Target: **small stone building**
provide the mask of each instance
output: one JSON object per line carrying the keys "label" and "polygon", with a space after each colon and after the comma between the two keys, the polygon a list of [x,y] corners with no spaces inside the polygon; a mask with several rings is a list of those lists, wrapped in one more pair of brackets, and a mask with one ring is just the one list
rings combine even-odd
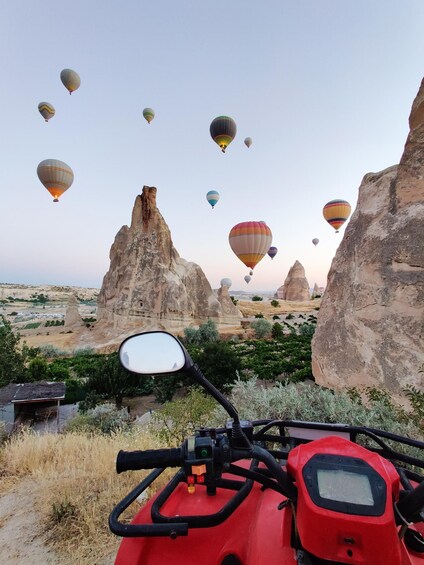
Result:
{"label": "small stone building", "polygon": [[4,387],[0,388],[0,421],[6,422],[6,432],[12,432],[21,425],[31,425],[38,420],[47,420],[55,416],[58,430],[60,418],[60,401],[64,400],[65,396],[66,386],[64,382],[56,382],[38,381],[40,382],[22,383],[12,383]]}

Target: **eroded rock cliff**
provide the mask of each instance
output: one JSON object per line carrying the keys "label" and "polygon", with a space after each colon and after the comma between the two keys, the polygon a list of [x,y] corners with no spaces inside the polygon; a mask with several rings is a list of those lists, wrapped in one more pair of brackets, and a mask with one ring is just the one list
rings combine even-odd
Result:
{"label": "eroded rock cliff", "polygon": [[331,266],[312,344],[312,364],[314,377],[318,383],[335,388],[363,385],[383,387],[396,396],[400,396],[403,388],[410,384],[423,387],[423,375],[419,371],[424,362],[423,334],[424,314],[424,85],[423,81],[410,115],[410,131],[400,163],[383,171],[365,175],[359,190],[358,202]]}
{"label": "eroded rock cliff", "polygon": [[201,323],[210,318],[219,323],[230,323],[239,318],[238,308],[226,308],[224,312],[201,268],[196,264],[182,259],[173,245],[170,231],[156,205],[156,188],[144,186],[141,194],[136,198],[132,214],[131,227],[124,226],[120,229],[110,250],[110,267],[104,278],[98,301],[98,321],[122,329],[134,327],[141,329],[159,328],[173,330],[187,325]]}

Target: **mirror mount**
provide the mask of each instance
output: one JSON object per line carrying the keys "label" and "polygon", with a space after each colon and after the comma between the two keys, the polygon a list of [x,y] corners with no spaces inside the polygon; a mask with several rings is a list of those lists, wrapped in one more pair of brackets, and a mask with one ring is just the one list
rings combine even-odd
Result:
{"label": "mirror mount", "polygon": [[192,360],[185,348],[184,349],[187,363],[183,370],[196,381],[224,408],[233,420],[232,431],[232,440],[233,446],[242,449],[249,449],[252,447],[250,442],[244,433],[241,426],[238,412],[231,402],[211,383],[207,380],[197,365]]}

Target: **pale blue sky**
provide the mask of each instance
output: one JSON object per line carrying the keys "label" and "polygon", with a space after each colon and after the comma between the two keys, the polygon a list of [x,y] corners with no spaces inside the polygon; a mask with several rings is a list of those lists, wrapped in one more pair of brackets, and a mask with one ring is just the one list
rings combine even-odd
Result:
{"label": "pale blue sky", "polygon": [[[181,257],[199,264],[215,289],[223,276],[233,279],[233,290],[276,290],[297,258],[304,266],[310,286],[325,284],[327,273],[344,230],[338,236],[322,217],[322,206],[334,197],[348,200],[355,208],[359,184],[366,172],[376,172],[399,162],[408,131],[408,115],[423,75],[424,45],[424,2],[420,0],[229,0],[222,2],[207,0],[103,1],[1,0],[0,45],[2,56],[0,167],[1,220],[0,225],[0,282],[59,284],[99,287],[109,266],[109,250],[119,227],[130,222],[133,201],[144,185],[157,186],[157,204],[172,233],[173,242]],[[265,220],[272,230],[279,253],[272,262],[267,255],[258,265],[248,287],[242,280],[248,269],[232,254],[227,237],[233,224],[250,220]],[[48,157],[65,161],[74,170],[75,182],[56,205],[36,175],[37,164]],[[222,113],[234,117],[239,133],[224,155],[208,135],[211,120]],[[76,69],[82,79],[81,88],[70,97],[59,79],[62,68]],[[56,116],[46,124],[36,109],[40,101],[49,101],[56,107]],[[222,197],[213,211],[206,201],[206,191],[216,188]],[[141,114],[146,105],[155,109],[156,117],[149,126]],[[242,142],[247,135],[254,139],[250,150]],[[315,236],[321,240],[316,248],[310,242]]]}

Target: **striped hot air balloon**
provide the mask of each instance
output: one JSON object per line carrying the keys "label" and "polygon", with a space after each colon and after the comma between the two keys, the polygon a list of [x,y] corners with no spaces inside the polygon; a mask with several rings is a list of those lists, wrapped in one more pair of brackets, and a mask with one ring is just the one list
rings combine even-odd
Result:
{"label": "striped hot air balloon", "polygon": [[248,221],[237,224],[233,227],[229,234],[229,243],[236,256],[248,267],[252,270],[257,265],[267,252],[272,242],[272,232],[265,222],[261,221]]}
{"label": "striped hot air balloon", "polygon": [[225,116],[217,116],[212,122],[210,126],[210,134],[212,138],[219,146],[224,153],[229,144],[233,141],[234,137],[236,136],[237,128],[235,121],[231,117]]}
{"label": "striped hot air balloon", "polygon": [[60,196],[73,184],[74,176],[72,169],[65,163],[59,160],[52,159],[48,159],[39,163],[37,170],[37,174],[41,182],[54,198],[53,202],[58,202]]}
{"label": "striped hot air balloon", "polygon": [[74,70],[70,69],[63,69],[60,74],[60,77],[63,84],[66,87],[70,94],[79,88],[81,83],[81,80],[78,74]]}
{"label": "striped hot air balloon", "polygon": [[273,246],[271,246],[268,251],[267,253],[270,258],[273,259],[276,255],[278,252],[278,248]]}
{"label": "striped hot air balloon", "polygon": [[155,115],[155,113],[153,109],[151,108],[144,108],[143,113],[143,115],[147,122],[150,124],[150,122],[154,119]]}
{"label": "striped hot air balloon", "polygon": [[38,105],[38,109],[40,113],[47,123],[49,119],[51,119],[55,114],[55,109],[52,104],[51,104],[47,102],[40,102]]}
{"label": "striped hot air balloon", "polygon": [[346,200],[337,199],[329,202],[324,206],[323,211],[323,215],[325,219],[336,231],[338,233],[339,228],[343,225],[348,218],[350,214],[351,210],[351,206]]}
{"label": "striped hot air balloon", "polygon": [[217,203],[220,197],[219,192],[218,192],[215,190],[210,190],[206,195],[207,200],[212,207],[213,208]]}

